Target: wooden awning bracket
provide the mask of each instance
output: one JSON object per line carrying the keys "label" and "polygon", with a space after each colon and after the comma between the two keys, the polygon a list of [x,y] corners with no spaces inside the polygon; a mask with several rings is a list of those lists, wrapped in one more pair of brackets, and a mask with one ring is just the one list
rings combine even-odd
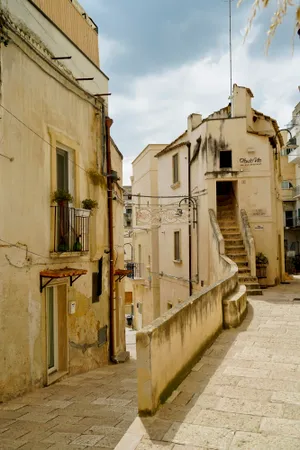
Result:
{"label": "wooden awning bracket", "polygon": [[[70,279],[70,286],[73,286],[74,282],[87,273],[87,270],[75,269],[71,269],[65,268],[67,269],[55,270],[48,270],[40,272],[40,293],[42,293],[44,288],[48,286],[51,282],[51,281],[55,279],[68,278]],[[44,284],[43,283],[43,279],[48,279]]]}
{"label": "wooden awning bracket", "polygon": [[132,270],[122,269],[116,269],[114,273],[115,277],[116,275],[117,277],[116,281],[121,281],[123,278],[132,273]]}

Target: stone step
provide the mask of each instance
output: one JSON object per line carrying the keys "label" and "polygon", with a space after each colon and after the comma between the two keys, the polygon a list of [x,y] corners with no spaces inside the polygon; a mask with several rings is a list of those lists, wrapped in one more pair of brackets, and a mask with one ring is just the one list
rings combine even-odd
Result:
{"label": "stone step", "polygon": [[247,291],[247,295],[252,296],[262,296],[263,294],[262,290],[260,289],[256,289],[254,290],[255,289]]}
{"label": "stone step", "polygon": [[231,240],[237,240],[241,241],[242,239],[241,234],[239,233],[233,233],[235,232],[231,233],[226,231],[227,232],[222,233],[223,236],[225,241],[229,240],[233,241]]}
{"label": "stone step", "polygon": [[223,232],[234,233],[240,233],[240,231],[238,227],[234,226],[222,226],[223,227],[220,227],[221,232],[222,230],[222,234]]}
{"label": "stone step", "polygon": [[246,286],[247,292],[253,290],[260,290],[260,284],[259,286],[258,282],[251,282],[247,281],[242,283],[243,284]]}
{"label": "stone step", "polygon": [[220,228],[225,227],[234,227],[239,228],[238,225],[235,220],[230,220],[222,219],[224,220],[219,220],[218,223]]}
{"label": "stone step", "polygon": [[225,299],[223,301],[223,322],[224,328],[233,328],[239,326],[247,312],[247,298],[246,287],[243,285],[239,285],[237,290],[231,294]]}
{"label": "stone step", "polygon": [[242,274],[246,274],[247,277],[248,275],[249,273],[249,277],[251,273],[248,267],[239,267],[239,273]]}
{"label": "stone step", "polygon": [[227,249],[231,248],[230,249],[237,246],[239,247],[243,247],[244,248],[243,241],[240,237],[239,239],[234,238],[236,239],[231,238],[225,239],[224,235],[223,235],[225,242],[225,248]]}
{"label": "stone step", "polygon": [[217,211],[217,217],[220,218],[224,218],[231,217],[235,219],[236,219],[236,216],[234,211],[230,210],[226,210],[224,211]]}
{"label": "stone step", "polygon": [[239,263],[243,263],[247,262],[248,264],[248,260],[247,255],[239,254],[237,254],[229,256],[229,254],[227,254],[225,255],[234,261],[234,262],[238,264]]}
{"label": "stone step", "polygon": [[247,257],[248,257],[246,252],[245,251],[245,250],[238,252],[234,252],[230,251],[226,252],[226,256],[234,260],[234,258],[243,258],[240,260],[244,260],[245,257],[247,261],[248,260]]}
{"label": "stone step", "polygon": [[253,283],[257,284],[258,282],[256,277],[252,277],[249,269],[249,273],[244,272],[243,274],[239,273],[238,276],[239,282],[243,284],[250,283],[250,284]]}
{"label": "stone step", "polygon": [[234,261],[237,265],[240,271],[240,268],[246,268],[244,267],[248,268],[248,261]]}

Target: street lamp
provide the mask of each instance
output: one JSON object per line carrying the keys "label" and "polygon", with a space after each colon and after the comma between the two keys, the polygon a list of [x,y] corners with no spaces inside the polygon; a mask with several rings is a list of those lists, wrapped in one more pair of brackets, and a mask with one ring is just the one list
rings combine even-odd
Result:
{"label": "street lamp", "polygon": [[199,246],[198,237],[198,233],[197,218],[197,200],[194,198],[189,196],[181,199],[178,205],[177,215],[180,215],[180,211],[182,212],[181,206],[183,202],[187,204],[188,203],[190,209],[192,209],[192,217],[193,218],[189,217],[189,236],[188,249],[189,255],[188,253],[189,261],[189,295],[191,296],[193,292],[192,279],[192,223],[194,229],[196,226],[196,246],[197,250],[196,252],[197,262],[197,279],[199,275],[198,258],[198,244]]}
{"label": "street lamp", "polygon": [[[280,132],[285,131],[289,133],[290,138],[286,144],[287,145],[283,146],[282,150],[285,150],[287,153],[285,154],[288,154],[288,150],[293,150],[297,148],[298,148],[298,146],[296,142],[296,137],[293,137],[291,131],[287,128],[283,129],[280,129],[276,132],[275,137],[275,139]],[[278,158],[277,145],[275,151],[275,155],[276,161]]]}

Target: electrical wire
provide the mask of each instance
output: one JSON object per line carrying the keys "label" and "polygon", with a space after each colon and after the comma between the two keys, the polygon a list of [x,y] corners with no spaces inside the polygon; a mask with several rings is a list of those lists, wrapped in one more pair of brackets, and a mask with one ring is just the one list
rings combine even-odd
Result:
{"label": "electrical wire", "polygon": [[[0,103],[0,107],[9,114],[13,117],[26,128],[48,145],[49,145],[50,148],[57,149],[52,144],[26,124],[14,114],[6,108],[1,104]],[[73,163],[74,165],[78,167],[85,172],[88,173],[88,171],[78,164],[73,160],[70,158],[69,157],[69,161]]]}
{"label": "electrical wire", "polygon": [[3,242],[11,247],[14,247],[31,254],[35,256],[41,257],[42,258],[49,259],[49,256],[42,255],[24,248],[22,248],[21,244],[14,244],[1,238],[0,237],[0,241]]}

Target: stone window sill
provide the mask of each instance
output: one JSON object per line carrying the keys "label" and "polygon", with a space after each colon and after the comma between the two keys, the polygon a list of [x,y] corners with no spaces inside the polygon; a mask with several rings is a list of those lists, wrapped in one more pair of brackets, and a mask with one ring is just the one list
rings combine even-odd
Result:
{"label": "stone window sill", "polygon": [[182,260],[181,259],[179,260],[174,260],[172,261],[176,264],[182,264]]}
{"label": "stone window sill", "polygon": [[87,256],[89,252],[61,252],[63,253],[57,252],[50,252],[50,258],[61,258],[76,257],[80,257]]}

